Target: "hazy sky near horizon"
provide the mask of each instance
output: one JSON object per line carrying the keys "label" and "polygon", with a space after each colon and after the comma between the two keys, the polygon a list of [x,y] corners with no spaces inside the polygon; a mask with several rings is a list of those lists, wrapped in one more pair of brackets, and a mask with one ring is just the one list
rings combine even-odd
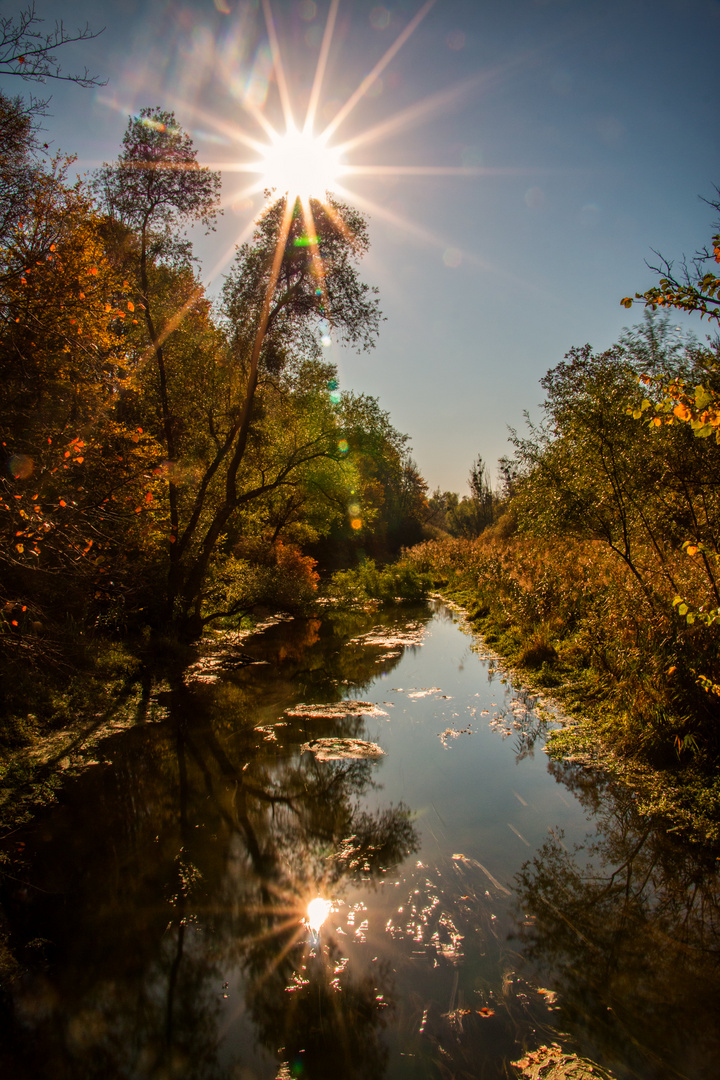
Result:
{"label": "hazy sky near horizon", "polygon": [[[359,140],[346,154],[346,164],[381,169],[343,178],[347,198],[368,214],[371,248],[362,265],[363,279],[378,287],[385,319],[376,349],[360,356],[329,346],[328,355],[339,367],[341,387],[377,396],[396,427],[410,436],[414,456],[429,485],[464,492],[472,460],[481,453],[494,477],[496,459],[508,451],[507,426],[522,427],[524,409],[537,419],[543,394],[538,380],[574,345],[608,348],[642,313],[621,308],[619,298],[654,284],[652,248],[675,260],[709,240],[719,215],[699,197],[712,198],[720,181],[719,67],[720,3],[715,0],[478,0],[387,0],[340,0],[315,126],[329,121],[425,7],[424,16],[337,129],[332,141]],[[258,157],[242,137],[265,138],[247,105],[252,101],[277,128],[283,126],[261,2],[249,0],[36,0],[36,10],[50,29],[57,18],[70,30],[87,22],[103,34],[57,53],[66,73],[87,67],[108,83],[90,91],[62,82],[38,88],[9,77],[0,78],[5,93],[52,95],[45,127],[53,147],[77,154],[81,172],[115,158],[130,114],[147,105],[171,109],[196,143],[200,161],[222,170],[225,212],[216,234],[195,242],[204,280],[216,294],[235,248],[263,201],[243,193],[251,178],[232,166]],[[331,0],[274,0],[271,6],[295,118],[303,121]],[[8,19],[22,6],[1,0],[0,15]]]}

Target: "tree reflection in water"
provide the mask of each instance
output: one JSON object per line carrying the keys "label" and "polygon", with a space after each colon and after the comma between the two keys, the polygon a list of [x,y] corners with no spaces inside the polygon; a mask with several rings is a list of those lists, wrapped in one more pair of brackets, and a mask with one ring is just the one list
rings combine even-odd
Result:
{"label": "tree reflection in water", "polygon": [[[360,809],[359,799],[372,785],[376,763],[363,760],[320,762],[298,747],[314,735],[363,738],[363,719],[292,723],[258,734],[258,680],[266,669],[258,669],[258,677],[218,688],[174,681],[165,696],[170,716],[162,725],[146,725],[105,744],[115,766],[89,771],[68,789],[61,808],[35,831],[25,869],[32,891],[8,888],[4,900],[16,948],[29,969],[5,1013],[0,1072],[18,1078],[191,1078],[197,1080],[297,1074],[302,1064],[312,1077],[380,1077],[386,1056],[379,1034],[392,1007],[392,984],[388,968],[376,962],[363,969],[341,953],[331,927],[314,944],[303,921],[308,901],[319,892],[336,900],[350,885],[371,884],[416,849],[418,841],[406,806],[390,806],[371,814]],[[302,641],[285,650],[294,665],[309,664]]]}
{"label": "tree reflection in water", "polygon": [[560,834],[551,836],[518,876],[520,916],[518,934],[524,944],[526,957],[559,992],[561,1024],[576,1042],[620,1076],[705,1078],[706,1064],[720,1057],[720,900],[717,861],[713,854],[680,846],[635,810],[633,794],[592,773],[566,762],[550,765],[558,781],[566,785],[595,816],[596,833],[570,852]]}

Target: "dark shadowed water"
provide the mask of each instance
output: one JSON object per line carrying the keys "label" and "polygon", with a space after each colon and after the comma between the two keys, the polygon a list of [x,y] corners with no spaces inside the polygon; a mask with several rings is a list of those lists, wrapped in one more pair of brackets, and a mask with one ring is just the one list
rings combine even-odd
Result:
{"label": "dark shadowed water", "polygon": [[[543,751],[545,724],[528,700],[479,654],[447,608],[434,607],[279,624],[234,648],[231,644],[162,689],[136,725],[93,748],[94,763],[64,785],[57,805],[4,844],[17,863],[1,880],[6,929],[26,972],[5,989],[0,1075],[16,1078],[181,1078],[189,1080],[337,1080],[341,1078],[470,1080],[518,1075],[512,1063],[553,1042],[626,1078],[713,1078],[720,1059],[720,950],[717,867],[714,854],[685,849],[635,813],[633,796],[574,763],[554,764]],[[307,925],[307,904],[318,895],[333,905],[318,931]],[[336,708],[344,700],[369,704]]]}

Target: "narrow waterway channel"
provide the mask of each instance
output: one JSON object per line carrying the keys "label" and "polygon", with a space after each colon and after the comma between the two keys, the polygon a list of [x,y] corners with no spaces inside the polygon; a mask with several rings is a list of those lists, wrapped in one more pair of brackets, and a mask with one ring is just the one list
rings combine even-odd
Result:
{"label": "narrow waterway channel", "polygon": [[624,1078],[705,1080],[715,1075],[720,1054],[720,913],[716,854],[686,848],[635,812],[633,794],[574,763],[553,763],[542,750],[549,721],[473,642],[451,610],[437,602],[417,609],[281,622],[239,644],[227,641],[144,703],[136,725],[95,745],[85,768],[64,784],[56,804],[4,844],[13,866],[1,879],[5,927],[24,972],[4,989],[0,1075],[21,1079],[139,1078],[461,1080],[531,1075],[537,1061],[580,1055]]}

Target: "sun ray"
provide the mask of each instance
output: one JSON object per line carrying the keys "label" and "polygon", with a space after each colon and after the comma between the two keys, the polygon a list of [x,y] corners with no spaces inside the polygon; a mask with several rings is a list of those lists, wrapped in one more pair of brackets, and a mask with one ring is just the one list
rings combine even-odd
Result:
{"label": "sun ray", "polygon": [[291,223],[294,206],[287,199],[285,205],[283,217],[277,240],[262,310],[257,329],[251,360],[251,372],[257,368],[260,352],[270,316],[270,309],[274,292],[279,276]]}
{"label": "sun ray", "polygon": [[515,175],[523,170],[509,169],[494,169],[477,166],[385,165],[349,165],[343,171],[345,175],[372,176],[465,176],[476,176],[501,173]]}
{"label": "sun ray", "polygon": [[209,287],[216,275],[222,271],[230,262],[236,249],[242,245],[251,235],[255,229],[256,223],[252,218],[238,235],[233,237],[229,245],[225,248],[220,256],[216,259],[209,272],[203,276],[205,286]]}
{"label": "sun ray", "polygon": [[[282,935],[293,927],[301,926],[302,916],[299,909],[293,916],[264,929],[238,938],[236,943],[240,946],[247,946],[260,944]],[[259,913],[274,914],[271,908],[269,911]],[[256,909],[247,909],[254,913]],[[301,937],[303,932],[301,929],[300,935]]]}
{"label": "sun ray", "polygon": [[367,91],[394,57],[434,5],[435,0],[426,0],[426,2],[404,29],[371,71],[361,82],[356,90],[338,112],[323,132],[323,137],[329,139]]}
{"label": "sun ray", "polygon": [[[359,207],[370,215],[383,219],[436,248],[441,250],[449,247],[448,240],[411,220],[400,216],[368,198],[346,189],[338,188],[338,194],[355,202]],[[525,279],[508,271],[503,270],[496,265],[474,253],[459,249],[464,261],[470,263],[485,271],[503,279],[515,287],[546,298],[554,302],[557,298],[543,289],[533,279]]]}
{"label": "sun ray", "polygon": [[397,113],[380,123],[339,144],[338,149],[345,154],[365,144],[382,140],[400,130],[407,130],[412,123],[424,123],[435,114],[446,110],[450,105],[454,104],[465,95],[475,90],[484,81],[482,76],[475,76],[429,96]]}
{"label": "sun ray", "polygon": [[340,0],[332,0],[325,27],[319,56],[307,110],[303,131],[309,133],[313,131],[318,102],[327,62]]}
{"label": "sun ray", "polygon": [[310,199],[301,200],[302,209],[311,252],[312,267],[318,281],[318,286],[321,292],[322,305],[327,313],[329,309],[329,304],[325,280],[324,268],[319,250],[317,234]]}
{"label": "sun ray", "polygon": [[400,216],[368,198],[341,187],[337,192],[342,196],[352,200],[362,209],[373,216],[381,218],[434,246],[441,248],[447,246],[447,241],[438,235],[414,221]]}
{"label": "sun ray", "polygon": [[[261,153],[266,144],[258,138],[249,134],[235,123],[230,123],[205,111],[190,103],[182,102],[183,110],[193,114],[201,121],[225,135],[232,144],[238,142],[247,146],[256,152]],[[275,132],[275,130],[260,110],[248,104],[245,109],[255,119],[262,124],[268,135]]]}
{"label": "sun ray", "polygon": [[253,990],[257,991],[270,976],[277,970],[284,959],[299,942],[305,937],[306,931],[305,927],[301,924],[296,932],[290,939],[270,961],[264,971],[257,976],[253,984]]}
{"label": "sun ray", "polygon": [[295,127],[289,91],[287,85],[277,34],[271,8],[270,0],[262,0],[262,3],[276,78],[281,101],[286,129]]}
{"label": "sun ray", "polygon": [[[351,241],[353,238],[351,231],[342,217],[335,209],[331,202],[327,202],[322,205],[324,210],[346,240]],[[343,190],[338,186],[337,190],[339,194]]]}

